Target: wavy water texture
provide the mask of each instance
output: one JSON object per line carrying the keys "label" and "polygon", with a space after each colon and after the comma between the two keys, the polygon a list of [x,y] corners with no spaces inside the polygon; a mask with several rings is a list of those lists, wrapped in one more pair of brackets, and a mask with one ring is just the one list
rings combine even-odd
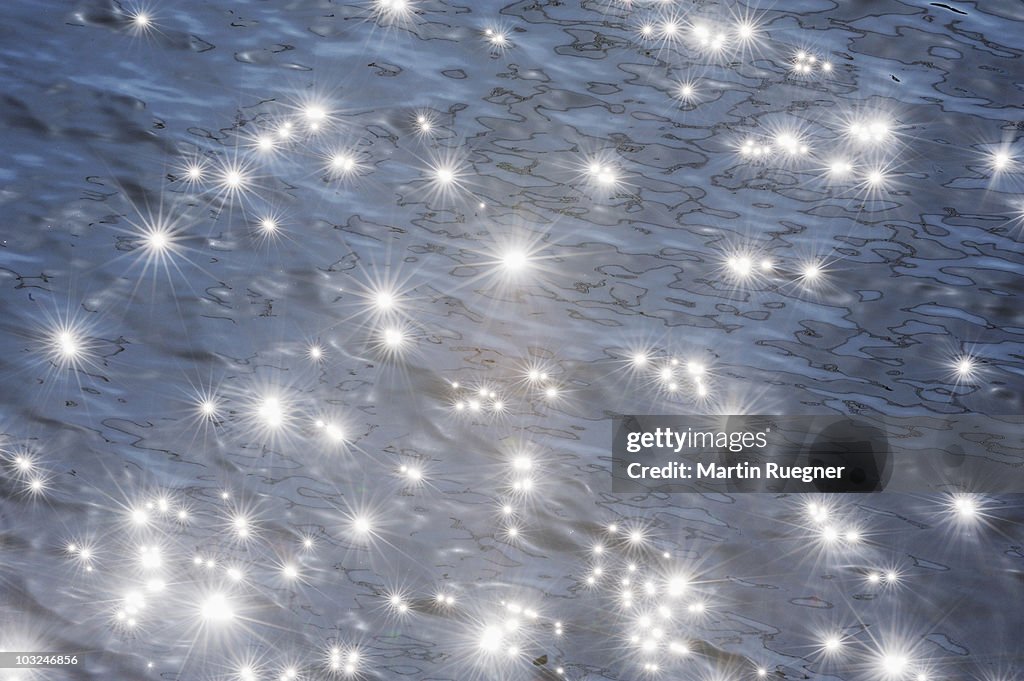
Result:
{"label": "wavy water texture", "polygon": [[[82,652],[78,669],[0,673],[0,679],[638,679],[1009,679],[1019,672],[1024,533],[1019,495],[854,495],[829,498],[750,494],[612,495],[610,421],[615,414],[881,414],[942,420],[961,413],[1000,417],[1024,413],[1024,265],[1020,112],[1024,102],[1024,10],[1018,2],[812,1],[749,6],[709,2],[333,2],[326,0],[130,3],[11,3],[1,27],[4,222],[0,227],[0,432],[0,650]],[[961,453],[993,452],[1019,472],[1024,441],[976,433],[951,446]]]}

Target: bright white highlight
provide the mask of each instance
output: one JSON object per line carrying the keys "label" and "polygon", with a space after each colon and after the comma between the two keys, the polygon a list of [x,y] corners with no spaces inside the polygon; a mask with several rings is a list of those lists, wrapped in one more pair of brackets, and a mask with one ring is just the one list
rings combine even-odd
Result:
{"label": "bright white highlight", "polygon": [[360,516],[353,519],[352,524],[353,530],[359,535],[370,535],[373,531],[373,527],[371,521],[366,516]]}
{"label": "bright white highlight", "polygon": [[991,154],[989,160],[989,164],[994,172],[998,173],[1009,170],[1014,164],[1014,159],[1008,151],[1004,150],[1000,150]]}
{"label": "bright white highlight", "polygon": [[258,416],[267,427],[274,430],[280,429],[283,425],[285,420],[285,413],[284,408],[279,398],[274,396],[268,396],[263,399],[258,408]]}
{"label": "bright white highlight", "polygon": [[64,359],[74,359],[79,355],[81,345],[79,340],[75,334],[69,330],[61,330],[54,336],[54,345],[59,356]]}
{"label": "bright white highlight", "polygon": [[728,258],[726,265],[731,273],[740,279],[747,279],[754,273],[754,264],[752,259],[748,256],[733,256]]}
{"label": "bright white highlight", "polygon": [[815,281],[821,277],[823,272],[822,267],[817,263],[808,263],[802,267],[800,274],[802,279],[809,282]]}
{"label": "bright white highlight", "polygon": [[676,96],[682,103],[691,103],[696,99],[697,91],[695,84],[691,82],[686,82],[679,85],[676,91]]}
{"label": "bright white highlight", "polygon": [[955,360],[952,367],[957,379],[963,381],[969,381],[975,378],[977,370],[977,364],[974,358],[968,355],[963,355]]}
{"label": "bright white highlight", "polygon": [[882,674],[885,678],[892,679],[902,678],[908,669],[909,661],[905,655],[893,653],[884,653],[878,661],[879,669]]}
{"label": "bright white highlight", "polygon": [[380,290],[373,294],[372,301],[376,310],[383,312],[391,311],[396,307],[396,298],[392,292],[385,290]]}
{"label": "bright white highlight", "polygon": [[872,119],[868,120],[855,121],[848,126],[848,134],[851,139],[860,145],[879,144],[888,140],[891,134],[891,125],[889,121],[882,119]]}
{"label": "bright white highlight", "polygon": [[386,347],[393,349],[400,349],[406,342],[405,334],[400,329],[394,328],[387,328],[383,334],[383,341]]}
{"label": "bright white highlight", "polygon": [[451,184],[455,181],[456,177],[455,171],[448,167],[442,167],[435,170],[435,179],[441,184],[446,186]]}
{"label": "bright white highlight", "polygon": [[517,249],[512,249],[505,253],[501,258],[501,263],[504,269],[512,273],[517,273],[526,269],[529,264],[529,260],[528,256],[524,251]]}
{"label": "bright white highlight", "polygon": [[200,613],[203,620],[214,623],[221,623],[229,621],[234,618],[234,613],[228,600],[222,593],[215,593],[206,598],[200,605]]}
{"label": "bright white highlight", "polygon": [[501,649],[504,639],[504,632],[499,626],[487,626],[481,633],[478,640],[479,647],[485,652],[490,653],[494,653]]}

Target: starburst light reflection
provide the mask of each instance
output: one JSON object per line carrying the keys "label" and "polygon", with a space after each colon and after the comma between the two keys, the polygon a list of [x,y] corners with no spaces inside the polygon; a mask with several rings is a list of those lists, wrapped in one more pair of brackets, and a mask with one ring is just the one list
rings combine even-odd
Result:
{"label": "starburst light reflection", "polygon": [[[908,30],[907,15],[883,7],[863,18],[849,2],[825,9],[641,0],[497,6],[386,0],[268,9],[182,1],[171,6],[88,3],[59,18],[12,6],[8,19],[8,129],[12,144],[3,193],[11,224],[1,243],[6,417],[0,436],[0,587],[16,597],[0,650],[52,650],[62,641],[96,650],[82,675],[287,681],[405,677],[448,679],[768,679],[800,673],[844,681],[1008,681],[984,670],[1012,665],[1016,628],[1011,599],[1021,517],[1016,500],[956,479],[918,494],[869,494],[614,491],[606,430],[616,416],[824,413],[869,419],[895,411],[923,419],[916,429],[1019,411],[1016,229],[1019,158],[1012,107],[1018,20],[995,13]],[[949,425],[936,465],[952,469],[979,458],[1010,467],[1016,455],[1011,437]],[[126,211],[123,203],[160,196],[159,209]]]}

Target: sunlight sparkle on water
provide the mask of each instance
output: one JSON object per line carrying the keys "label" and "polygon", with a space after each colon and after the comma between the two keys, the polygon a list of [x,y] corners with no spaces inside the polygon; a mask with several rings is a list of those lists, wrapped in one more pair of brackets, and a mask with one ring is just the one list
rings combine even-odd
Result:
{"label": "sunlight sparkle on water", "polygon": [[201,617],[206,621],[213,623],[221,623],[229,621],[234,618],[234,613],[230,603],[225,595],[220,593],[215,593],[210,595],[201,602],[199,607]]}
{"label": "sunlight sparkle on water", "polygon": [[524,251],[517,249],[513,249],[506,252],[501,258],[501,263],[505,269],[512,273],[520,272],[528,267],[529,261],[528,255]]}

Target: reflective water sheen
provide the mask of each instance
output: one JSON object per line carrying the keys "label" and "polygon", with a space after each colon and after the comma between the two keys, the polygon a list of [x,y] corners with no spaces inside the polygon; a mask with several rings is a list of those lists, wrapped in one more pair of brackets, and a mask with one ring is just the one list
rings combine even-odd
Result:
{"label": "reflective water sheen", "polygon": [[[3,222],[0,226],[0,432],[0,650],[80,652],[77,669],[0,672],[0,679],[639,679],[1010,679],[1019,673],[1024,532],[1019,495],[612,495],[609,449],[614,414],[879,414],[905,416],[1021,415],[1024,380],[1022,67],[1024,7],[1016,2],[791,2],[762,7],[710,2],[183,1],[9,3],[2,30]],[[1024,462],[1024,442],[963,439],[957,446]]]}

